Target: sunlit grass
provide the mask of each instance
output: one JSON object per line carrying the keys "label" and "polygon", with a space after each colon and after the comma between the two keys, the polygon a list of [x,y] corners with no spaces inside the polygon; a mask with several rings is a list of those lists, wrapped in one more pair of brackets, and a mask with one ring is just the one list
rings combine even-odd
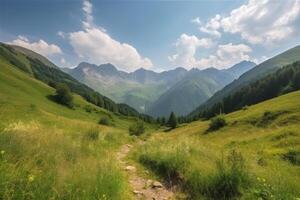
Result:
{"label": "sunlit grass", "polygon": [[[136,119],[121,117],[86,102],[80,96],[74,95],[75,109],[70,109],[52,101],[46,97],[55,93],[53,89],[16,69],[4,63],[0,71],[0,195],[0,199],[117,199],[131,199],[132,195],[123,171],[118,165],[115,155],[121,145],[130,141],[128,128]],[[107,117],[111,119],[115,126],[111,127],[98,124],[99,118]],[[87,106],[92,109],[87,110]]]}
{"label": "sunlit grass", "polygon": [[[183,189],[189,194],[192,199],[230,199],[227,194],[233,194],[241,199],[294,199],[300,197],[300,167],[297,163],[298,155],[300,148],[300,135],[299,131],[300,113],[300,92],[296,92],[250,107],[246,110],[242,110],[225,116],[227,124],[227,126],[213,132],[206,132],[209,126],[210,121],[196,122],[186,125],[169,132],[163,132],[155,134],[150,138],[148,143],[137,150],[134,155],[137,160],[154,171],[168,182],[172,181],[176,184],[180,184]],[[239,181],[243,176],[240,174],[235,174],[230,172],[226,163],[226,158],[232,150],[240,152],[245,164],[245,174],[249,177],[247,182],[243,181]],[[225,168],[220,168],[218,162],[225,159]],[[216,195],[209,191],[214,191],[218,194],[225,194],[222,196]],[[236,184],[236,189],[232,190],[232,184]],[[265,115],[277,117],[266,117]],[[179,179],[175,183],[174,179]],[[271,114],[264,114],[267,112]]]}

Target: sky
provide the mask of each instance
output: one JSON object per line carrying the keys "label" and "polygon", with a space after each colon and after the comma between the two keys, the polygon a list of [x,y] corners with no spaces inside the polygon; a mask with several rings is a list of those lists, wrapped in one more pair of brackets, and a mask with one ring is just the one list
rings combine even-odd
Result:
{"label": "sky", "polygon": [[300,0],[209,0],[189,1],[111,0],[100,1],[85,0],[1,0],[0,13],[0,42],[18,45],[28,48],[45,56],[60,67],[66,67],[73,68],[81,62],[89,62],[95,64],[111,63],[121,70],[130,72],[142,67],[149,70],[160,71],[168,70],[178,67],[203,69],[213,67],[220,69],[227,68],[243,60],[248,60],[259,63],[284,51],[300,44]]}

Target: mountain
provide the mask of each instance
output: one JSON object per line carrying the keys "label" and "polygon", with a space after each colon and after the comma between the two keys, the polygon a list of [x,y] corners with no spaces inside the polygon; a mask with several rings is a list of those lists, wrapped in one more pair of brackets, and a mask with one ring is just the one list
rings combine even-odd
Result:
{"label": "mountain", "polygon": [[1,61],[21,70],[31,76],[47,84],[51,83],[64,83],[70,88],[72,92],[78,94],[90,102],[105,109],[125,115],[138,116],[144,118],[150,119],[149,117],[144,115],[140,115],[136,110],[125,104],[117,104],[113,101],[97,92],[85,85],[81,83],[68,74],[60,70],[59,68],[44,57],[30,50],[26,49],[22,47],[0,43],[0,57]]}
{"label": "mountain", "polygon": [[141,68],[133,72],[129,73],[119,70],[111,64],[103,64],[98,66],[84,62],[79,64],[76,68],[66,71],[72,76],[78,80],[86,84],[94,89],[118,102],[126,103],[141,112],[145,112],[147,106],[156,99],[174,84],[185,76],[188,71],[182,68],[178,68],[166,72],[158,73]]}
{"label": "mountain", "polygon": [[[255,65],[253,62],[244,61],[226,70],[208,69],[200,73],[200,70],[194,69],[190,71],[180,67],[175,69],[159,73],[149,70],[141,68],[133,72],[129,73],[118,70],[116,67],[109,63],[100,65],[99,66],[84,62],[79,64],[76,68],[67,70],[68,73],[78,80],[86,84],[94,89],[118,102],[126,103],[140,112],[148,113],[154,116],[161,116],[161,112],[167,115],[171,109],[178,106],[178,113],[186,113],[191,111],[217,91],[246,71]],[[179,107],[183,101],[179,99],[175,100],[172,98],[177,98],[177,93],[184,90],[189,97],[186,105],[182,108]],[[160,105],[165,108],[166,103],[170,101],[172,106],[164,111],[165,109],[161,110]]]}
{"label": "mountain", "polygon": [[222,99],[232,94],[243,87],[256,81],[274,72],[280,68],[284,66],[295,62],[300,60],[300,46],[297,46],[284,52],[272,58],[265,61],[242,75],[236,80],[231,83],[216,93],[209,99],[189,114],[190,117],[197,116],[201,112],[213,106],[213,105],[222,101]]}
{"label": "mountain", "polygon": [[216,92],[248,70],[255,66],[255,63],[247,61],[243,61],[228,69],[220,70],[214,68],[210,68],[203,70],[194,69],[190,70],[186,76],[156,100],[148,109],[146,113],[152,116],[158,117],[163,116],[168,116],[172,111],[179,115],[185,115],[194,110],[197,106],[205,101],[210,97]]}
{"label": "mountain", "polygon": [[220,110],[225,113],[229,113],[240,109],[246,106],[252,105],[281,95],[298,90],[300,90],[300,60],[294,63],[283,67],[279,69],[275,72],[268,75],[252,83],[237,90],[237,91],[222,99],[222,101],[209,108],[198,114],[198,118],[210,118],[218,114],[219,114]]}

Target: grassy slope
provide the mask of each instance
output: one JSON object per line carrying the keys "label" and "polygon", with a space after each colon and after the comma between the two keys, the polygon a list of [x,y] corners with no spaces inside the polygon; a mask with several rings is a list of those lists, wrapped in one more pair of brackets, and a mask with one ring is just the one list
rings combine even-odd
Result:
{"label": "grassy slope", "polygon": [[226,86],[221,90],[217,92],[209,99],[192,112],[189,115],[193,116],[198,114],[202,111],[220,101],[225,97],[233,93],[244,86],[255,81],[260,79],[273,72],[274,72],[281,67],[295,62],[299,60],[300,50],[300,46],[296,46],[296,47],[290,49],[280,54],[261,63],[247,72],[242,75],[236,80]]}
{"label": "grassy slope", "polygon": [[[113,157],[120,145],[130,140],[127,132],[129,126],[135,119],[115,115],[105,110],[88,103],[79,96],[75,94],[75,110],[70,109],[49,100],[47,96],[54,93],[54,89],[11,66],[0,59],[0,176],[0,198],[7,199],[63,199],[119,199],[130,198],[127,181]],[[113,120],[115,127],[109,127],[97,125],[98,120],[105,115]],[[99,140],[91,140],[87,135],[91,132],[100,132]],[[87,112],[85,108],[88,105],[93,108],[91,113]]]}
{"label": "grassy slope", "polygon": [[[183,181],[183,187],[195,199],[204,199],[208,197],[207,192],[201,192],[210,187],[215,191],[218,191],[212,183],[212,179],[217,176],[217,172],[216,161],[227,155],[230,151],[234,149],[242,153],[245,160],[247,172],[251,178],[250,188],[246,189],[242,189],[242,199],[258,199],[259,197],[263,199],[294,199],[300,197],[300,166],[283,159],[283,155],[290,151],[294,151],[298,152],[298,161],[299,163],[300,145],[300,92],[295,92],[273,99],[250,107],[246,110],[237,111],[226,116],[227,126],[215,132],[204,134],[208,127],[209,121],[200,121],[185,125],[170,132],[162,132],[152,135],[146,145],[137,150],[135,154],[137,160],[138,160],[162,175],[168,180],[167,173],[179,176]],[[274,114],[280,113],[276,119],[262,121],[262,117],[267,110]]]}

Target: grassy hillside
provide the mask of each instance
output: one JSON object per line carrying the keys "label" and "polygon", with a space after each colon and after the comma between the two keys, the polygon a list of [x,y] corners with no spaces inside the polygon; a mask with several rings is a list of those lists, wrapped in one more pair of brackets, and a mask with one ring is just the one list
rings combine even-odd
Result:
{"label": "grassy hillside", "polygon": [[241,88],[262,78],[269,74],[273,73],[274,72],[280,68],[284,66],[295,62],[299,60],[300,58],[300,46],[297,46],[284,52],[274,57],[269,59],[258,65],[241,76],[236,80],[229,84],[221,90],[216,93],[209,99],[204,103],[201,105],[191,113],[190,114],[192,117],[199,114],[199,113],[212,106],[216,103],[220,102],[223,98],[228,96],[228,95],[232,94]]}
{"label": "grassy hillside", "polygon": [[246,106],[252,105],[275,97],[294,91],[300,90],[300,63],[299,61],[292,64],[283,67],[279,69],[275,72],[270,74],[265,77],[242,88],[224,98],[213,106],[206,109],[202,112],[200,112],[197,119],[201,118],[205,118],[207,119],[215,116],[215,115],[220,113],[220,110],[225,113],[229,113],[240,109]]}
{"label": "grassy hillside", "polygon": [[150,116],[141,115],[134,109],[125,104],[117,104],[110,99],[102,95],[85,85],[81,83],[69,75],[65,73],[44,57],[36,53],[24,48],[0,43],[0,60],[4,63],[10,64],[12,66],[20,69],[31,76],[47,84],[51,82],[58,83],[63,83],[67,85],[71,90],[73,92],[80,95],[85,99],[93,104],[111,111],[127,116],[137,116],[143,119],[151,120]]}
{"label": "grassy hillside", "polygon": [[[0,181],[0,199],[125,199],[131,199],[132,195],[129,189],[127,180],[114,158],[116,150],[123,144],[132,140],[128,135],[128,128],[136,119],[114,114],[87,102],[80,95],[74,95],[75,108],[71,109],[56,103],[47,97],[55,93],[54,89],[30,76],[12,65],[0,60]],[[114,125],[110,126],[98,125],[98,120],[103,117],[108,117]]]}
{"label": "grassy hillside", "polygon": [[186,124],[170,132],[161,131],[151,136],[145,145],[140,147],[133,155],[135,159],[164,178],[166,182],[180,186],[193,199],[285,199],[289,200],[296,199],[300,197],[300,118],[300,92],[298,91],[272,99],[224,116],[227,123],[225,127],[215,131],[207,132],[210,121],[198,121],[190,124]]}

